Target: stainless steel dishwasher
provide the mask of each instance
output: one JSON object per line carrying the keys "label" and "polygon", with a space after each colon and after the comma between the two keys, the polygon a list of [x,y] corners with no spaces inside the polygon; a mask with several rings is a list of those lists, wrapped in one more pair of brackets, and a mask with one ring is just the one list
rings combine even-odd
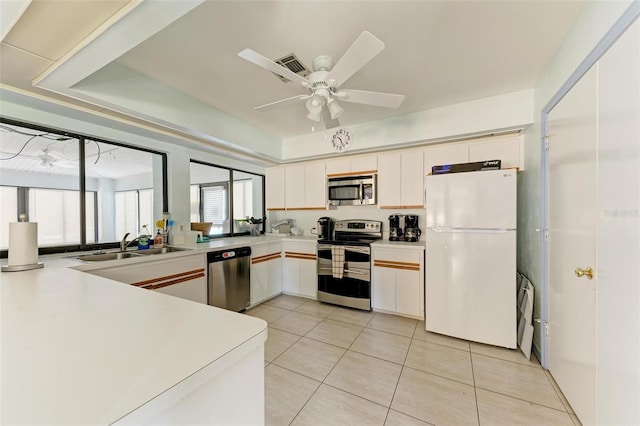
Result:
{"label": "stainless steel dishwasher", "polygon": [[250,263],[251,247],[241,247],[222,251],[216,251],[207,253],[208,272],[208,304],[214,306],[238,312],[247,308],[250,304]]}

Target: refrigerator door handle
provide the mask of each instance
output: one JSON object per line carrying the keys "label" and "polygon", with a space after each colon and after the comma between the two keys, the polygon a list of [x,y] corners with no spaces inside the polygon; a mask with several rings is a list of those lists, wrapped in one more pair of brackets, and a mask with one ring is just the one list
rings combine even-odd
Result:
{"label": "refrigerator door handle", "polygon": [[509,232],[515,231],[515,229],[503,228],[466,228],[444,227],[431,227],[426,229],[440,233],[473,233],[496,234],[501,234]]}

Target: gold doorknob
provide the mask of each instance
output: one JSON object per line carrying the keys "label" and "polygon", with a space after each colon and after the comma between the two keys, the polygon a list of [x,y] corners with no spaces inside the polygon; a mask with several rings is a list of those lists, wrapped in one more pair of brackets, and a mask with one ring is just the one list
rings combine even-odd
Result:
{"label": "gold doorknob", "polygon": [[575,273],[575,275],[579,278],[585,276],[590,280],[594,278],[593,270],[590,266],[585,269],[580,268],[576,268]]}

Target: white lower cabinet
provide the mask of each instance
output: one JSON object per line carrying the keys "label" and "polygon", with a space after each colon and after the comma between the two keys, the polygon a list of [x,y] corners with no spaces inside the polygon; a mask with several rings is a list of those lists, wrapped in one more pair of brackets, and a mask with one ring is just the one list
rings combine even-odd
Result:
{"label": "white lower cabinet", "polygon": [[250,302],[252,306],[277,295],[282,292],[282,258],[281,254],[282,248],[282,244],[278,242],[276,243],[257,246],[252,247],[251,272],[251,281]]}
{"label": "white lower cabinet", "polygon": [[150,260],[143,263],[137,263],[130,265],[106,268],[87,271],[88,273],[147,289],[206,304],[207,300],[207,286],[205,268],[206,260],[203,254],[194,255],[160,260]]}
{"label": "white lower cabinet", "polygon": [[421,319],[424,315],[424,252],[418,249],[392,248],[377,248],[373,246],[372,251],[373,266],[372,289],[372,305],[373,309]]}
{"label": "white lower cabinet", "polygon": [[317,299],[317,243],[314,241],[305,242],[297,241],[284,241],[283,246],[284,257],[283,260],[283,292],[289,294],[301,296],[314,299]]}

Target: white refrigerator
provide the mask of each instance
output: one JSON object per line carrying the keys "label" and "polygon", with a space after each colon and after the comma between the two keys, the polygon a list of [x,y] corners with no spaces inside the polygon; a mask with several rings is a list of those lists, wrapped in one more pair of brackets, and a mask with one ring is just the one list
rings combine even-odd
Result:
{"label": "white refrigerator", "polygon": [[517,332],[516,317],[516,234],[517,174],[515,169],[498,170],[434,175],[426,176],[426,195],[425,316],[426,330],[467,340],[515,349]]}

